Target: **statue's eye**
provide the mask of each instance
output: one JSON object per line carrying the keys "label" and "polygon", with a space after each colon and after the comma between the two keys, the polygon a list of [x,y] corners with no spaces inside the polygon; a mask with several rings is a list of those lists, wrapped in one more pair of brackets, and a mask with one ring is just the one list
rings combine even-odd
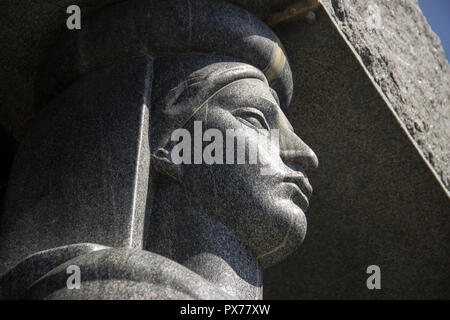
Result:
{"label": "statue's eye", "polygon": [[265,118],[263,113],[257,109],[253,108],[244,108],[233,111],[233,114],[236,118],[237,119],[242,122],[246,125],[251,127],[255,129],[269,130],[270,128]]}
{"label": "statue's eye", "polygon": [[267,129],[262,124],[260,120],[254,117],[247,117],[243,118],[243,120],[248,122],[254,126],[259,129]]}

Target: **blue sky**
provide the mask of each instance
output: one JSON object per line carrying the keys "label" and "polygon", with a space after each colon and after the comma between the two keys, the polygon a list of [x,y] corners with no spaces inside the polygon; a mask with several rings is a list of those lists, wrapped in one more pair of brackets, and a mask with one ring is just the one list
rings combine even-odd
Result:
{"label": "blue sky", "polygon": [[440,38],[448,61],[450,61],[450,0],[419,0],[419,4],[428,22],[433,30]]}

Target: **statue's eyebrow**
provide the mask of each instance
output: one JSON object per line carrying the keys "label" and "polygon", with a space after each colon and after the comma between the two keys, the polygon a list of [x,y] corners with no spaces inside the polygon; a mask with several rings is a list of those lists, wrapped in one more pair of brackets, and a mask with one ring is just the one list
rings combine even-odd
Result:
{"label": "statue's eyebrow", "polygon": [[[261,96],[257,96],[257,99],[263,100],[268,102],[271,106],[272,107],[268,110],[263,110],[263,113],[268,112],[272,112],[278,109],[279,108],[279,104],[270,100],[266,98]],[[265,107],[264,109],[266,109]]]}
{"label": "statue's eyebrow", "polygon": [[[194,108],[193,111],[189,117],[181,122],[180,123],[180,127],[184,128],[190,121],[203,107],[207,105],[209,101],[221,92],[227,88],[239,82],[251,79],[261,80],[257,78],[253,78],[249,77],[250,78],[243,78],[235,80],[231,82],[220,88],[213,93],[199,105]],[[271,101],[267,99],[266,99],[264,100]]]}

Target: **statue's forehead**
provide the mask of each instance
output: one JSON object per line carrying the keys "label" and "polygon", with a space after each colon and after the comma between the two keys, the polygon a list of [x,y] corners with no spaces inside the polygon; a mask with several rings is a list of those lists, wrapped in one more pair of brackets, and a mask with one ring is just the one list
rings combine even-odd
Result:
{"label": "statue's forehead", "polygon": [[264,112],[271,113],[281,111],[277,100],[276,93],[264,82],[259,79],[251,78],[246,78],[233,82],[222,88],[212,97],[210,102],[213,106],[226,108],[227,109],[232,109],[242,107],[254,107],[259,109]]}

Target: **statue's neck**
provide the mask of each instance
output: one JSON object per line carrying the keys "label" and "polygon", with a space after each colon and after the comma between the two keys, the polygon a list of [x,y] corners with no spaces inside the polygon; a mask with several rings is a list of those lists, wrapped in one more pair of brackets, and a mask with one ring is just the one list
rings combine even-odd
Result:
{"label": "statue's neck", "polygon": [[186,197],[178,186],[159,187],[154,196],[155,201],[152,206],[149,224],[148,240],[146,249],[178,262],[201,276],[237,299],[262,299],[262,272],[255,259],[232,232],[208,213],[186,201]]}

